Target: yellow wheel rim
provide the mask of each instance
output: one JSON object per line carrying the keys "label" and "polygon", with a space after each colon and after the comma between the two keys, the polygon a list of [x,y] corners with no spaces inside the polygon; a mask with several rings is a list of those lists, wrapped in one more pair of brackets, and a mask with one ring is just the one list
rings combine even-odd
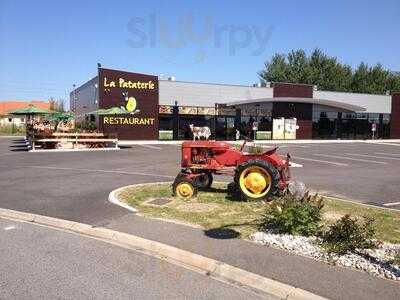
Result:
{"label": "yellow wheel rim", "polygon": [[194,189],[192,185],[191,184],[186,182],[181,182],[183,183],[179,183],[176,188],[176,193],[179,198],[187,199],[192,197],[194,193]]}
{"label": "yellow wheel rim", "polygon": [[241,174],[239,180],[240,187],[244,194],[252,198],[259,198],[264,196],[268,193],[271,188],[271,184],[272,180],[270,174],[263,168],[256,166],[251,166],[244,170]]}

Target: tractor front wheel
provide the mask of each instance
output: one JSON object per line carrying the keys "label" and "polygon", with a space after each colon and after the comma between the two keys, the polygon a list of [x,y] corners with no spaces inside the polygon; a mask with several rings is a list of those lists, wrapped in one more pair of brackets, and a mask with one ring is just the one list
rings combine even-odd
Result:
{"label": "tractor front wheel", "polygon": [[245,162],[237,167],[235,175],[235,183],[237,184],[241,197],[245,200],[260,200],[265,199],[277,193],[280,176],[278,170],[270,163],[266,161],[262,160],[250,160]]}
{"label": "tractor front wheel", "polygon": [[173,185],[173,195],[179,198],[184,200],[189,199],[193,197],[197,194],[197,188],[193,182],[193,180],[183,175],[178,175],[175,179]]}

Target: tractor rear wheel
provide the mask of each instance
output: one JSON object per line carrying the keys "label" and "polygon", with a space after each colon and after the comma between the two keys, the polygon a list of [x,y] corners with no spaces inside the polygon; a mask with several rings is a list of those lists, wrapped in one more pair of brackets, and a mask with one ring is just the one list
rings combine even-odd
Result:
{"label": "tractor rear wheel", "polygon": [[197,188],[193,182],[193,180],[185,176],[180,174],[175,179],[173,185],[173,195],[179,198],[184,200],[189,199],[197,195]]}
{"label": "tractor rear wheel", "polygon": [[213,181],[213,177],[211,173],[209,172],[208,172],[201,175],[197,176],[194,180],[195,185],[199,188],[207,189],[211,187]]}
{"label": "tractor rear wheel", "polygon": [[238,166],[236,170],[234,179],[243,200],[258,200],[265,199],[277,193],[280,176],[278,170],[269,162],[262,160],[249,160]]}

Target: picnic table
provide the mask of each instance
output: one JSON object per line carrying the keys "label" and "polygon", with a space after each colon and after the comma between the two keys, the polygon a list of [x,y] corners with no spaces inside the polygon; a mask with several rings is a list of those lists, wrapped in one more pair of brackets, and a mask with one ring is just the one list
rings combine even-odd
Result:
{"label": "picnic table", "polygon": [[118,138],[111,138],[102,133],[93,132],[87,133],[66,133],[56,132],[49,135],[42,136],[40,135],[36,136],[34,135],[31,139],[31,149],[36,150],[42,148],[49,148],[66,147],[74,149],[85,148],[118,148]]}

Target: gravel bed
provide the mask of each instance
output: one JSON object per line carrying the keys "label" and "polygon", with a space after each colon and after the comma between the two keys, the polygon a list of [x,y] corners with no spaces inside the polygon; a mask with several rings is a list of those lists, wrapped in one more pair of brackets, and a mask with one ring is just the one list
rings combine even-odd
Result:
{"label": "gravel bed", "polygon": [[322,249],[317,243],[317,237],[307,237],[282,234],[278,234],[271,232],[257,232],[250,236],[251,240],[257,243],[281,249],[284,249],[297,254],[309,257],[332,264],[347,267],[354,268],[365,271],[373,275],[390,279],[400,281],[400,266],[390,263],[395,254],[400,252],[400,244],[381,243],[377,249],[360,250],[358,254],[347,254],[343,255],[329,254]]}

